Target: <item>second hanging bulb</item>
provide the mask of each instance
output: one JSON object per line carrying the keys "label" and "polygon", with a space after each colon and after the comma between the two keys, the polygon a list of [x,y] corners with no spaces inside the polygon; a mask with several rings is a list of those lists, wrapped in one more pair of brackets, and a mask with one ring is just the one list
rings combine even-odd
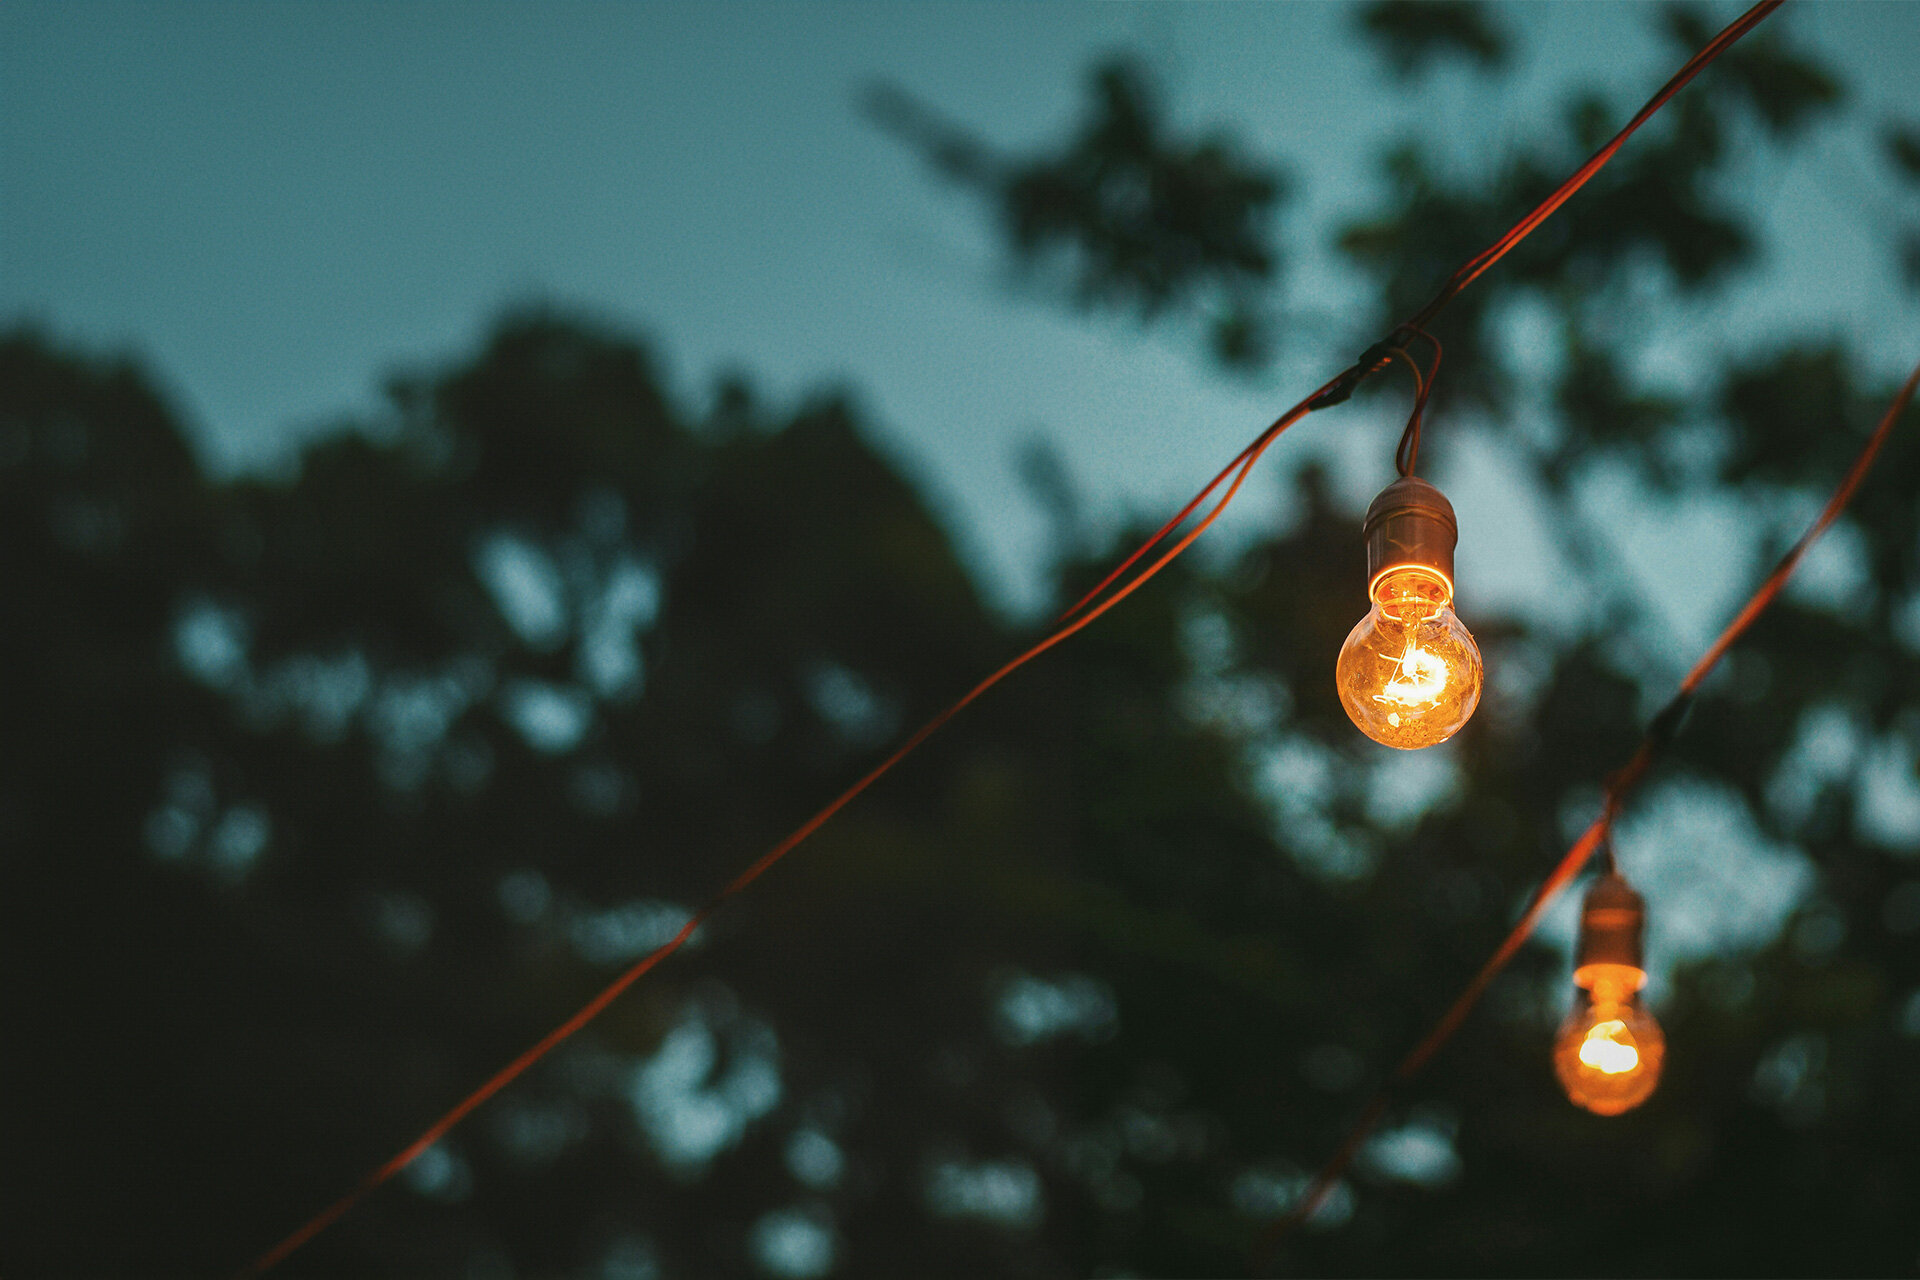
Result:
{"label": "second hanging bulb", "polygon": [[1362,529],[1367,548],[1371,610],[1347,636],[1336,665],[1336,682],[1342,703],[1356,727],[1386,746],[1410,750],[1434,745],[1452,736],[1471,717],[1480,697],[1484,669],[1476,643],[1452,609],[1452,562],[1458,527],[1451,505],[1435,487],[1412,476],[1390,484],[1371,504]]}

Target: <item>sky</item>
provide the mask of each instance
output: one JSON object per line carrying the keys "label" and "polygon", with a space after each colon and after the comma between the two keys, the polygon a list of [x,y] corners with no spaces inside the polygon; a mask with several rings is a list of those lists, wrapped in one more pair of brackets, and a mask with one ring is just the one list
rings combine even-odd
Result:
{"label": "sky", "polygon": [[[1029,611],[1041,597],[1048,525],[1014,478],[1018,449],[1044,434],[1098,521],[1173,505],[1287,404],[1342,365],[1369,339],[1348,319],[1363,291],[1316,245],[1374,197],[1374,156],[1402,130],[1445,137],[1452,162],[1467,166],[1528,134],[1569,83],[1600,85],[1626,115],[1678,61],[1648,33],[1647,6],[1515,4],[1497,11],[1523,42],[1517,74],[1486,86],[1456,71],[1394,96],[1353,36],[1351,7],[1314,4],[196,3],[0,2],[0,324],[26,321],[85,347],[135,352],[159,375],[213,471],[285,468],[300,442],[351,418],[378,418],[385,376],[462,358],[506,306],[540,300],[580,309],[646,336],[681,401],[697,408],[720,372],[744,370],[775,405],[845,387],[868,412],[881,446],[921,484],[1000,605]],[[855,94],[872,76],[886,77],[1009,149],[1057,138],[1079,111],[1086,66],[1117,48],[1145,52],[1185,128],[1226,125],[1289,172],[1295,194],[1283,213],[1291,307],[1306,317],[1276,371],[1252,383],[1225,379],[1198,358],[1192,336],[1071,314],[1011,288],[979,212],[857,116]],[[1869,127],[1920,98],[1920,6],[1857,3],[1791,7],[1776,17],[1813,41],[1856,89],[1852,114],[1785,165],[1759,158],[1771,250],[1764,278],[1676,324],[1674,371],[1692,344],[1750,345],[1781,327],[1849,333],[1891,371],[1920,317],[1891,284],[1885,232],[1899,197],[1874,179]],[[1552,549],[1491,441],[1439,425],[1426,452],[1463,512],[1462,602],[1523,610],[1555,571]],[[1729,511],[1655,512],[1632,554],[1684,638],[1704,629],[1735,578],[1702,595],[1696,573],[1676,578],[1666,548],[1732,537]],[[1393,424],[1357,406],[1338,433],[1316,421],[1274,456],[1277,470],[1330,450],[1356,505],[1384,480]],[[1242,530],[1277,518],[1272,484],[1248,499]]]}

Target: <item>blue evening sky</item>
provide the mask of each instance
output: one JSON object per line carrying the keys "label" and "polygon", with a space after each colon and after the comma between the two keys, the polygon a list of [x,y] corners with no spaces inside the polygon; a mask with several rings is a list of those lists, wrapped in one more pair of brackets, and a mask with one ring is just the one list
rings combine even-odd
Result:
{"label": "blue evening sky", "polygon": [[[159,373],[213,470],[285,466],[299,442],[348,416],[377,417],[386,372],[465,356],[505,305],[539,299],[577,306],[648,335],[678,396],[698,407],[717,372],[740,368],[780,405],[832,384],[854,391],[885,449],[921,483],[1000,604],[1030,611],[1042,593],[1047,523],[1014,478],[1016,449],[1041,433],[1059,450],[1096,521],[1169,509],[1274,415],[1364,347],[1356,281],[1316,245],[1375,198],[1372,161],[1386,140],[1411,129],[1466,166],[1532,135],[1569,84],[1601,87],[1624,119],[1679,60],[1650,34],[1651,5],[1515,5],[1497,11],[1524,39],[1518,74],[1486,84],[1455,70],[1397,96],[1351,35],[1351,8],[1316,4],[243,3],[0,0],[0,324],[28,320],[65,339],[138,353]],[[1257,383],[1227,380],[1198,360],[1193,336],[1077,316],[1010,289],[981,215],[855,115],[857,86],[883,74],[1006,147],[1055,138],[1078,111],[1087,64],[1118,47],[1147,53],[1186,128],[1222,123],[1291,172],[1287,358]],[[1876,176],[1875,135],[1888,115],[1920,111],[1920,4],[1795,4],[1780,13],[1853,84],[1850,110],[1784,163],[1757,151],[1741,180],[1765,220],[1767,264],[1760,278],[1689,310],[1655,311],[1644,372],[1685,390],[1699,353],[1754,352],[1785,332],[1838,333],[1888,375],[1915,359],[1920,308],[1899,290],[1889,244],[1913,202]],[[1655,965],[1768,939],[1814,879],[1801,854],[1767,844],[1739,798],[1673,784],[1649,797],[1622,833],[1622,858],[1661,905]],[[1602,473],[1583,489],[1633,587],[1660,604],[1643,650],[1677,674],[1755,577],[1751,513],[1711,496],[1661,503]],[[1460,609],[1467,622],[1504,610],[1575,630],[1590,617],[1559,565],[1555,536],[1495,433],[1471,421],[1432,422],[1423,459],[1461,512]],[[1385,479],[1405,399],[1382,394],[1314,418],[1282,444],[1217,543],[1282,517],[1274,475],[1323,455],[1356,510]],[[1864,804],[1895,849],[1920,841],[1911,759],[1871,757]],[[1820,723],[1816,708],[1801,728],[1813,772],[1870,749],[1851,726]],[[1800,590],[1843,600],[1850,585],[1845,525],[1808,562]],[[1425,752],[1408,794],[1445,790],[1451,755]],[[1544,936],[1566,946],[1572,919],[1561,912]]]}
{"label": "blue evening sky", "polygon": [[[29,320],[68,340],[137,352],[161,375],[215,470],[270,466],[342,415],[376,415],[385,372],[462,355],[507,303],[539,299],[580,306],[649,336],[678,395],[698,405],[717,371],[742,368],[779,404],[831,384],[853,389],[889,451],[924,485],[999,601],[1020,608],[1037,598],[1046,524],[1014,479],[1015,450],[1037,433],[1052,439],[1097,517],[1163,509],[1197,484],[1277,411],[1364,346],[1352,279],[1318,247],[1338,220],[1370,205],[1374,154],[1403,129],[1445,138],[1459,164],[1533,133],[1560,90],[1576,82],[1602,87],[1626,114],[1678,60],[1649,34],[1651,8],[1633,5],[1516,5],[1498,12],[1524,39],[1519,75],[1485,84],[1452,72],[1395,95],[1351,34],[1351,8],[1322,4],[120,3],[0,2],[0,323]],[[1146,52],[1186,128],[1222,123],[1291,172],[1289,308],[1305,317],[1279,370],[1253,384],[1224,379],[1197,358],[1193,336],[1073,315],[1010,289],[979,212],[857,117],[852,101],[861,82],[882,74],[1008,147],[1057,137],[1079,109],[1089,61],[1119,47]],[[1920,6],[1856,3],[1794,6],[1780,14],[1840,68],[1857,90],[1848,117],[1785,166],[1754,160],[1771,232],[1766,280],[1673,323],[1673,368],[1694,344],[1740,349],[1780,323],[1853,334],[1889,369],[1901,360],[1920,317],[1893,284],[1886,228],[1900,217],[1899,194],[1873,177],[1873,131],[1900,104],[1920,103]],[[1490,440],[1438,423],[1428,452],[1463,511],[1463,602],[1524,609],[1553,570],[1553,554]],[[1279,471],[1337,439],[1341,476],[1357,502],[1384,480],[1393,413],[1382,400],[1312,421],[1274,457]],[[1726,537],[1724,512],[1667,512],[1641,536],[1649,590],[1674,602],[1682,635],[1702,627],[1679,603],[1700,593],[1660,567],[1677,534]],[[1275,516],[1271,483],[1250,495],[1242,529]]]}

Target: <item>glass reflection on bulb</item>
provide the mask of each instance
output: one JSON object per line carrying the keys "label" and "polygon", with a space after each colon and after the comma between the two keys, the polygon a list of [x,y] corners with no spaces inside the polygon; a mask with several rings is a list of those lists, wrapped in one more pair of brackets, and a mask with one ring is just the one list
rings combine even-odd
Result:
{"label": "glass reflection on bulb", "polygon": [[1557,1033],[1554,1054],[1556,1073],[1571,1102],[1601,1116],[1618,1115],[1642,1103],[1657,1089],[1666,1043],[1659,1025],[1642,1004],[1639,992],[1647,979],[1644,971],[1632,965],[1599,963],[1582,966],[1573,976],[1578,990],[1575,1005]]}
{"label": "glass reflection on bulb", "polygon": [[1380,574],[1373,587],[1374,607],[1349,634],[1336,664],[1336,681],[1343,707],[1358,728],[1376,741],[1399,749],[1415,749],[1437,744],[1452,736],[1471,716],[1480,698],[1483,664],[1473,638],[1451,608],[1452,586],[1437,570],[1421,565],[1402,565]]}

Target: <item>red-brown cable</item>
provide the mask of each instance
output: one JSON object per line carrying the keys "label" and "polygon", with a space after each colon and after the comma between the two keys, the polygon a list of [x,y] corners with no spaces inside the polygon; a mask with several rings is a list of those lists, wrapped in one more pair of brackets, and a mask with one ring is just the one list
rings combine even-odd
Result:
{"label": "red-brown cable", "polygon": [[[1159,572],[1203,534],[1227,508],[1268,446],[1288,427],[1312,410],[1323,387],[1273,423],[1234,461],[1232,483],[1211,510],[1167,551],[1103,600],[1053,631],[1001,666],[919,728],[891,754],[759,858],[698,911],[668,941],[626,970],[588,1003],[459,1102],[404,1149],[369,1173],[354,1189],[318,1213],[240,1272],[243,1277],[263,1275],[350,1210],[359,1200],[397,1174],[468,1115],[599,1014],[636,981],[677,950],[707,920],[974,701],[1020,667],[1091,624]],[[1212,493],[1226,472],[1201,494]]]}
{"label": "red-brown cable", "polygon": [[[1082,629],[1157,573],[1207,529],[1231,501],[1260,455],[1282,431],[1309,412],[1343,402],[1360,381],[1385,365],[1390,357],[1378,346],[1264,430],[1162,528],[1062,615],[1055,630],[1000,668],[918,730],[891,755],[750,866],[686,923],[675,937],[616,978],[591,1001],[461,1101],[398,1154],[371,1172],[355,1189],[327,1207],[242,1270],[241,1276],[263,1275],[346,1213],[363,1197],[398,1173],[465,1117],[588,1022],[648,971],[679,948],[697,927],[925,741],[957,713],[1014,670]],[[1408,325],[1409,333],[1426,324],[1456,294],[1525,237],[1603,166],[1631,133],[1720,52],[1783,1],[1762,0],[1685,65],[1627,127],[1546,200],[1486,250],[1463,266]],[[1231,475],[1234,479],[1220,502],[1174,547],[1095,606],[1090,604],[1167,537]]]}
{"label": "red-brown cable", "polygon": [[1585,868],[1593,854],[1605,843],[1619,806],[1644,776],[1658,751],[1670,741],[1701,683],[1731,647],[1776,598],[1810,547],[1848,505],[1920,383],[1920,365],[1916,365],[1822,511],[1682,680],[1674,699],[1652,722],[1643,741],[1626,765],[1607,780],[1601,813],[1542,882],[1518,922],[1425,1037],[1402,1060],[1293,1208],[1264,1235],[1255,1262],[1262,1268],[1285,1235],[1311,1217],[1349,1167],[1363,1143],[1396,1096],[1426,1065],[1459,1028],[1495,976],[1506,966],[1532,932],[1549,902]]}
{"label": "red-brown cable", "polygon": [[1426,306],[1413,317],[1412,325],[1425,326],[1459,292],[1513,248],[1602,168],[1637,130],[1712,61],[1780,6],[1785,0],[1761,0],[1721,31],[1681,67],[1623,128],[1546,199],[1491,246],[1461,267]]}

